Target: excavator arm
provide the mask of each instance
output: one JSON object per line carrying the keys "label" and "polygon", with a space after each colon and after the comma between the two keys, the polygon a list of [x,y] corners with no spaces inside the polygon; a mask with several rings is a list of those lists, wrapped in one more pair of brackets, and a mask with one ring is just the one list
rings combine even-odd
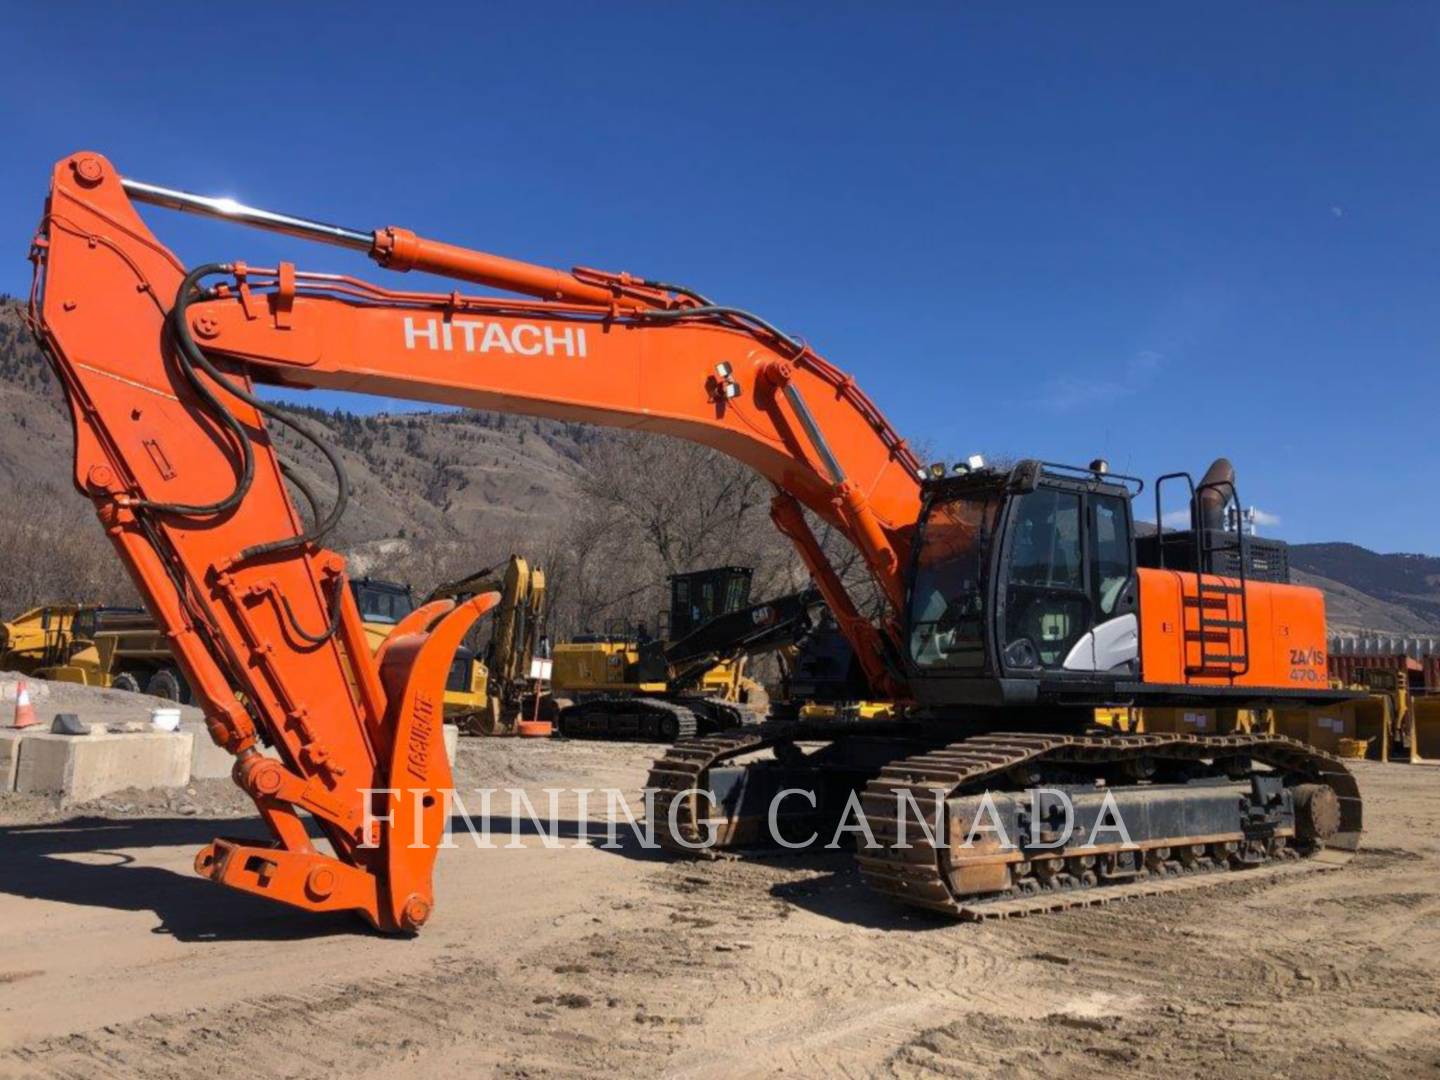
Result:
{"label": "excavator arm", "polygon": [[[440,731],[444,672],[468,626],[495,603],[495,594],[425,605],[399,625],[374,659],[345,581],[345,560],[322,545],[346,501],[343,461],[326,447],[340,482],[328,510],[276,454],[265,422],[298,425],[254,392],[255,384],[344,390],[665,433],[715,448],[761,471],[777,488],[771,515],[798,550],[877,689],[905,693],[893,657],[909,546],[920,503],[919,464],[866,396],[809,348],[754,316],[656,282],[590,270],[558,271],[423,239],[398,228],[365,233],[248,209],[126,180],[100,155],[81,153],[58,162],[33,254],[32,322],[65,387],[76,431],[75,475],[185,670],[215,741],[236,755],[235,780],[254,798],[275,839],[268,845],[218,839],[197,858],[197,869],[216,881],[314,910],[356,909],[385,931],[416,931],[433,908],[430,873],[451,783]],[[188,269],[154,238],[136,211],[135,201],[233,217],[247,224],[359,249],[392,270],[423,270],[533,299],[389,290],[346,276],[222,263]],[[858,612],[811,529],[802,506],[853,541],[892,612],[877,626]],[[310,524],[291,500],[287,480],[312,504]],[[318,847],[301,814],[311,816],[330,851]]]}

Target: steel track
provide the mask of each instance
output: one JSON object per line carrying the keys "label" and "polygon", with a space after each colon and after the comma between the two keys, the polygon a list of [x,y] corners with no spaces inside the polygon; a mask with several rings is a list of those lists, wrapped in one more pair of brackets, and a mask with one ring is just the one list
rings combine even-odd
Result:
{"label": "steel track", "polygon": [[[1242,734],[1207,736],[1156,734],[1061,735],[1024,733],[995,733],[929,747],[885,765],[866,785],[860,798],[878,844],[857,854],[857,863],[868,887],[901,903],[968,921],[1012,917],[1203,887],[1232,880],[1231,867],[1250,880],[1344,865],[1358,847],[1362,823],[1361,801],[1356,780],[1340,760],[1284,736]],[[897,797],[907,791],[919,807],[978,790],[1018,790],[1024,785],[1011,779],[1049,766],[1137,764],[1143,760],[1203,762],[1221,759],[1247,759],[1300,779],[1329,786],[1339,800],[1340,828],[1322,850],[1303,850],[1293,844],[1274,844],[1257,864],[1202,854],[1177,869],[1177,861],[1155,860],[1130,880],[1116,883],[1091,882],[1066,874],[1051,879],[1053,886],[1007,891],[989,898],[956,894],[948,853],[923,834],[906,834],[907,847],[898,846]],[[676,821],[676,831],[656,829],[661,846],[690,855],[707,834],[696,814],[701,801],[691,793],[706,786],[709,770],[750,754],[804,741],[835,741],[858,735],[904,733],[895,724],[836,725],[834,721],[780,721],[677,743],[653,765],[647,784],[656,790],[655,815],[658,822]],[[1190,838],[1148,841],[1146,849],[1184,842]]]}

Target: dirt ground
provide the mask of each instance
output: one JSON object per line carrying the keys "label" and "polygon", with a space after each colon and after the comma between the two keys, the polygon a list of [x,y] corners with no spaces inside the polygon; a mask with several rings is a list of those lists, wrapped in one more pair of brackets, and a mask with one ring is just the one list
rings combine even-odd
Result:
{"label": "dirt ground", "polygon": [[[558,851],[495,820],[495,850],[477,850],[466,836],[439,862],[437,916],[415,940],[368,935],[347,917],[313,917],[220,889],[192,875],[193,851],[214,835],[256,832],[242,799],[219,780],[163,796],[130,793],[62,813],[11,798],[0,804],[0,1075],[211,1077],[391,1076],[421,1068],[434,1075],[579,1076],[875,1075],[905,1077],[1111,1075],[1236,1077],[1430,1075],[1440,1071],[1440,773],[1416,766],[1359,766],[1369,816],[1366,849],[1349,868],[1257,884],[1239,879],[1216,889],[1006,923],[960,926],[905,912],[867,894],[844,855],[696,863],[575,843],[575,804],[562,804],[568,842]],[[457,776],[459,787],[641,786],[652,746],[464,739]]]}

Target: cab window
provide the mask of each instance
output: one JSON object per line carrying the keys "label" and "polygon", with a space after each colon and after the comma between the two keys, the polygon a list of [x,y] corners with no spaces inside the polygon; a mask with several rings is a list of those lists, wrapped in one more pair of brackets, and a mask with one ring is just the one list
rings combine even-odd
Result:
{"label": "cab window", "polygon": [[723,612],[728,613],[737,611],[744,607],[747,598],[748,577],[739,574],[731,576],[728,580],[726,588],[726,597]]}
{"label": "cab window", "polygon": [[1133,571],[1129,527],[1124,501],[1117,496],[1093,495],[1089,499],[1091,510],[1091,577],[1099,622],[1115,614],[1121,597]]}
{"label": "cab window", "polygon": [[1006,562],[1005,663],[1012,668],[1059,668],[1079,637],[1091,628],[1092,603],[1085,590],[1081,522],[1082,501],[1078,493],[1043,488],[1023,495],[1016,501],[1008,527],[1010,535]]}
{"label": "cab window", "polygon": [[409,592],[401,589],[391,589],[369,585],[355,584],[352,588],[363,622],[395,624],[414,610],[414,601]]}
{"label": "cab window", "polygon": [[985,667],[986,633],[986,569],[1001,505],[998,493],[955,498],[931,505],[920,528],[911,597],[909,645],[912,661],[921,669],[979,671]]}

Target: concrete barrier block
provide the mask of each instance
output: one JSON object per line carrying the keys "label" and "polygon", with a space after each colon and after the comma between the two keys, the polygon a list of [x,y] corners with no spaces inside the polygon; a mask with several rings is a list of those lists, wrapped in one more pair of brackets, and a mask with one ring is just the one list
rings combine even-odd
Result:
{"label": "concrete barrier block", "polygon": [[157,732],[71,736],[39,733],[22,738],[14,785],[17,792],[58,796],[62,805],[87,801],[130,787],[143,788],[180,787],[189,782],[194,739],[191,732],[161,733]]}
{"label": "concrete barrier block", "polygon": [[452,768],[455,764],[458,746],[459,730],[458,725],[444,724],[442,731],[447,757]]}
{"label": "concrete barrier block", "polygon": [[0,792],[9,792],[14,790],[16,769],[17,768],[20,742],[27,732],[7,728],[0,730]]}
{"label": "concrete barrier block", "polygon": [[193,747],[190,763],[190,780],[229,778],[236,760],[229,752],[213,742],[207,729],[203,723],[182,722],[181,730],[193,735]]}

